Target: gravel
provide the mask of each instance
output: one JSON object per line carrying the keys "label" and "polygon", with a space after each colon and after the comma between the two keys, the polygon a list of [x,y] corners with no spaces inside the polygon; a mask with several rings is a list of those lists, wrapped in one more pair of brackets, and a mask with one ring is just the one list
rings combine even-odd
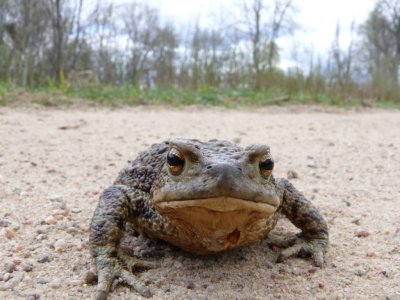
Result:
{"label": "gravel", "polygon": [[[279,264],[275,262],[280,249],[268,245],[275,239],[284,239],[299,231],[286,220],[279,221],[269,240],[241,249],[215,255],[203,256],[190,255],[172,247],[162,256],[155,258],[159,268],[147,270],[138,269],[133,273],[155,293],[153,299],[263,299],[267,297],[285,299],[358,299],[390,297],[398,300],[400,293],[399,278],[400,262],[398,202],[400,170],[396,157],[400,151],[400,113],[396,111],[355,111],[317,108],[312,111],[296,107],[267,109],[261,108],[250,111],[188,108],[182,109],[149,108],[99,109],[39,109],[33,108],[15,109],[0,106],[0,281],[0,299],[90,299],[95,289],[96,276],[92,269],[88,243],[90,221],[102,190],[111,184],[122,167],[150,144],[177,137],[185,137],[206,140],[213,138],[232,140],[240,136],[236,141],[245,146],[254,143],[268,143],[275,161],[274,177],[292,177],[291,182],[309,198],[327,220],[330,231],[330,245],[327,250],[325,264],[322,269],[311,267],[311,260],[294,258]],[[121,283],[110,295],[110,300],[139,298],[138,293]],[[73,130],[61,131],[56,128],[68,124],[76,124],[81,118],[87,125]],[[144,249],[137,249],[141,253],[152,253]],[[289,174],[294,171],[301,176]]]}
{"label": "gravel", "polygon": [[13,289],[23,280],[24,276],[21,274],[17,274],[7,281],[4,285],[0,286],[0,290],[5,291],[5,290],[9,290]]}

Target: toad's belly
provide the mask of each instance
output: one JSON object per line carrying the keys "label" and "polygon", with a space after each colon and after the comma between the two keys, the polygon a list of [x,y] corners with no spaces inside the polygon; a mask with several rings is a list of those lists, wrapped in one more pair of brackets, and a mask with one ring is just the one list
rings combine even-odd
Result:
{"label": "toad's belly", "polygon": [[169,203],[163,207],[157,207],[157,209],[165,218],[165,225],[163,233],[157,232],[155,237],[160,238],[176,246],[192,253],[203,254],[223,251],[228,249],[245,246],[251,244],[264,238],[275,225],[277,220],[277,215],[274,207],[263,203],[257,203],[223,197],[225,198],[218,198],[199,200],[183,203]]}

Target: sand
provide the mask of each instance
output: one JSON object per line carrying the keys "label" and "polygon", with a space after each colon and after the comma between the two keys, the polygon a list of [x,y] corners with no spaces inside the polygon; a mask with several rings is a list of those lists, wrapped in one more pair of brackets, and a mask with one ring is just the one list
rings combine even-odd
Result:
{"label": "sand", "polygon": [[[153,143],[176,137],[196,138],[202,140],[214,138],[230,140],[244,146],[254,143],[269,143],[276,162],[275,177],[286,177],[289,171],[297,171],[299,178],[290,180],[319,208],[330,226],[330,241],[323,269],[313,268],[309,260],[294,258],[280,264],[275,263],[279,250],[269,246],[269,239],[249,247],[206,257],[193,256],[173,249],[164,257],[158,258],[159,268],[135,273],[155,292],[154,299],[400,299],[400,112],[371,110],[352,111],[298,108],[281,108],[246,111],[200,108],[173,109],[159,108],[110,109],[102,108],[47,109],[31,108],[0,108],[0,299],[90,299],[96,286],[86,284],[84,278],[91,266],[88,244],[88,226],[100,192],[112,183],[120,169],[141,150]],[[272,238],[283,238],[297,232],[296,228],[283,219],[272,233]],[[142,299],[127,286],[119,285],[111,294],[110,299]]]}

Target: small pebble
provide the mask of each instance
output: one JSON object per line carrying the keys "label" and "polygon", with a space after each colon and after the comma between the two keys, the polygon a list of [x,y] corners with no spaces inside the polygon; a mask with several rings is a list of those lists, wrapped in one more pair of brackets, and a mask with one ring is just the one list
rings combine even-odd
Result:
{"label": "small pebble", "polygon": [[53,216],[49,216],[45,219],[45,223],[49,225],[53,225],[57,224],[57,219]]}
{"label": "small pebble", "polygon": [[368,251],[366,255],[368,257],[372,257],[370,258],[375,257],[377,256],[375,252],[373,251]]}
{"label": "small pebble", "polygon": [[21,270],[25,271],[26,272],[31,272],[33,270],[33,266],[30,264],[25,262],[21,264]]}
{"label": "small pebble", "polygon": [[283,280],[285,279],[285,275],[281,273],[273,272],[271,274],[271,278],[275,280]]}
{"label": "small pebble", "polygon": [[233,138],[233,140],[232,140],[235,144],[239,144],[241,142],[241,138],[239,137],[235,137],[237,138]]}
{"label": "small pebble", "polygon": [[182,268],[183,266],[184,265],[180,262],[176,260],[176,261],[173,262],[174,269],[175,268]]}
{"label": "small pebble", "polygon": [[81,277],[82,281],[87,284],[92,285],[90,284],[95,284],[97,281],[97,275],[91,270],[87,270],[89,271],[84,272]]}
{"label": "small pebble", "polygon": [[33,225],[34,221],[31,217],[30,219],[27,219],[24,223],[27,225]]}
{"label": "small pebble", "polygon": [[45,234],[49,232],[49,228],[46,226],[42,225],[38,227],[36,231],[37,234]]}
{"label": "small pebble", "polygon": [[61,214],[58,214],[54,215],[55,219],[58,220],[62,220],[66,217],[65,216]]}
{"label": "small pebble", "polygon": [[69,215],[70,210],[67,208],[63,208],[65,209],[61,209],[59,213],[63,216],[66,217]]}
{"label": "small pebble", "polygon": [[292,274],[298,276],[298,275],[302,275],[303,273],[303,271],[299,268],[294,267],[292,270]]}
{"label": "small pebble", "polygon": [[90,228],[91,227],[81,224],[77,227],[82,231],[85,232],[89,232]]}
{"label": "small pebble", "polygon": [[78,230],[74,227],[68,227],[66,231],[68,233],[74,235],[78,233]]}
{"label": "small pebble", "polygon": [[342,202],[343,202],[347,205],[345,206],[349,206],[347,207],[351,206],[351,202],[347,200],[343,199]]}
{"label": "small pebble", "polygon": [[41,295],[40,291],[34,290],[32,290],[25,293],[25,295],[27,300],[39,300],[41,297]]}
{"label": "small pebble", "polygon": [[21,191],[20,193],[20,197],[25,197],[29,195],[30,194],[26,191]]}
{"label": "small pebble", "polygon": [[15,251],[19,253],[24,251],[25,248],[21,245],[17,245],[15,248]]}
{"label": "small pebble", "polygon": [[365,238],[363,237],[367,237],[371,234],[366,230],[360,230],[356,232],[355,231],[355,236],[361,238],[361,237]]}
{"label": "small pebble", "polygon": [[42,263],[51,262],[52,260],[48,254],[46,253],[45,253],[41,255],[37,261],[37,262]]}
{"label": "small pebble", "polygon": [[34,238],[38,241],[45,240],[49,239],[48,238],[47,234],[39,234]]}
{"label": "small pebble", "polygon": [[12,277],[11,273],[5,273],[3,277],[4,281],[7,281]]}
{"label": "small pebble", "polygon": [[318,282],[318,286],[321,290],[322,289],[325,287],[325,284],[321,282],[319,284]]}
{"label": "small pebble", "polygon": [[365,275],[368,271],[368,270],[362,267],[356,267],[358,268],[354,269],[353,274],[354,274],[361,277],[361,276]]}
{"label": "small pebble", "polygon": [[317,272],[319,268],[317,267],[312,267],[308,269],[308,272],[311,273],[316,273]]}
{"label": "small pebble", "polygon": [[69,281],[69,285],[74,286],[78,286],[82,285],[83,281],[82,283],[82,280],[76,279],[71,280]]}
{"label": "small pebble", "polygon": [[311,159],[308,159],[307,162],[307,167],[314,168],[316,168],[316,164],[315,160]]}
{"label": "small pebble", "polygon": [[60,240],[57,240],[54,244],[55,251],[60,252],[58,253],[65,251],[66,247],[66,244],[64,240],[62,239],[58,239]]}
{"label": "small pebble", "polygon": [[299,176],[297,172],[293,170],[288,170],[287,174],[287,178],[290,179],[294,179],[299,178]]}
{"label": "small pebble", "polygon": [[10,228],[6,228],[5,231],[5,235],[7,239],[13,239],[15,236],[15,232],[14,230]]}
{"label": "small pebble", "polygon": [[16,264],[13,262],[6,262],[5,261],[3,270],[8,273],[11,273],[16,270]]}
{"label": "small pebble", "polygon": [[6,220],[0,220],[0,227],[7,227],[11,225],[11,222]]}
{"label": "small pebble", "polygon": [[195,287],[195,286],[192,280],[187,280],[185,283],[185,287],[188,289],[194,289]]}
{"label": "small pebble", "polygon": [[389,276],[388,272],[386,270],[382,270],[379,274],[383,275],[383,276],[388,278]]}
{"label": "small pebble", "polygon": [[58,278],[54,278],[49,284],[50,287],[54,289],[57,289],[61,287],[61,280]]}
{"label": "small pebble", "polygon": [[62,197],[60,195],[54,194],[52,195],[48,195],[47,200],[51,201],[52,202],[62,202]]}
{"label": "small pebble", "polygon": [[239,289],[243,289],[244,288],[244,284],[242,283],[237,283],[235,287]]}
{"label": "small pebble", "polygon": [[40,284],[47,284],[49,281],[45,278],[41,277],[37,279],[37,283]]}

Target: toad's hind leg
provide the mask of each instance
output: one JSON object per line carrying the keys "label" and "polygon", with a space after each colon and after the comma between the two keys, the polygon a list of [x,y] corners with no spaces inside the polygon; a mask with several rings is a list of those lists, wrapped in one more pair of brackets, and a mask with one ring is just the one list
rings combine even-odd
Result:
{"label": "toad's hind leg", "polygon": [[123,254],[117,249],[122,236],[125,222],[132,214],[133,207],[125,186],[119,185],[114,185],[105,190],[100,197],[99,203],[96,209],[91,223],[90,242],[90,250],[96,266],[98,274],[98,283],[95,298],[97,300],[107,299],[110,288],[115,278],[119,277],[143,296],[150,297],[152,292],[135,276],[124,268],[125,266],[130,269],[135,266],[144,267],[152,267],[154,265],[136,258],[129,258]]}

